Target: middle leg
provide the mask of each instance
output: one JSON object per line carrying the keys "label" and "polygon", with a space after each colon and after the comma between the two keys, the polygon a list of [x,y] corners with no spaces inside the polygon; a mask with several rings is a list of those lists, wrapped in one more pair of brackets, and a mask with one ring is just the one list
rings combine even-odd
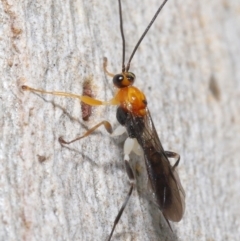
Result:
{"label": "middle leg", "polygon": [[70,144],[74,142],[79,140],[88,136],[92,133],[99,127],[102,125],[104,125],[104,126],[107,131],[107,132],[111,134],[113,131],[112,132],[112,127],[110,123],[107,121],[103,121],[99,123],[90,129],[84,134],[81,136],[74,139],[70,141],[66,141],[61,137],[59,137],[59,142],[62,144]]}

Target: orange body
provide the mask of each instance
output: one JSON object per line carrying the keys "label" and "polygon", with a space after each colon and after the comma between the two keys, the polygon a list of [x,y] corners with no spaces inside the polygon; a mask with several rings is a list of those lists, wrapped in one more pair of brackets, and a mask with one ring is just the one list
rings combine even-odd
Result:
{"label": "orange body", "polygon": [[124,109],[132,113],[136,116],[144,116],[146,113],[146,109],[147,103],[145,95],[137,88],[133,86],[129,86],[124,88],[119,89],[114,98],[115,101]]}

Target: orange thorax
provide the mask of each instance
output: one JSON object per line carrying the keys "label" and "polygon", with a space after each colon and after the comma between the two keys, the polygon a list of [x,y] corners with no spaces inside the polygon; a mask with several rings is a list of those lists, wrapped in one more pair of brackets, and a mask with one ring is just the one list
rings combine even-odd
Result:
{"label": "orange thorax", "polygon": [[133,86],[129,86],[124,88],[119,89],[114,98],[114,100],[118,102],[119,103],[121,107],[137,116],[143,116],[146,114],[146,110],[147,102],[145,96],[140,90]]}

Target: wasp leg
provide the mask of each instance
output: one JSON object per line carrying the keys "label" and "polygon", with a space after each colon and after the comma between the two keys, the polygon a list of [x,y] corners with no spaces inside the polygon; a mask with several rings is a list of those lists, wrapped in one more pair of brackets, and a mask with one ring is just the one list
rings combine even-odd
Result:
{"label": "wasp leg", "polygon": [[92,133],[99,127],[103,124],[108,133],[112,136],[117,136],[121,135],[126,131],[125,127],[121,126],[117,127],[113,132],[111,124],[107,121],[103,121],[101,122],[90,129],[84,134],[82,136],[78,137],[73,140],[69,141],[65,141],[62,137],[59,137],[59,142],[62,144],[69,144],[79,140],[90,135]]}
{"label": "wasp leg", "polygon": [[133,149],[134,153],[140,156],[144,155],[143,154],[143,151],[141,147],[137,141],[135,141]]}
{"label": "wasp leg", "polygon": [[116,76],[115,75],[109,72],[108,73],[107,66],[107,61],[108,61],[106,57],[104,57],[103,60],[103,67],[104,71],[108,76],[112,77]]}
{"label": "wasp leg", "polygon": [[172,169],[175,180],[177,183],[179,190],[181,198],[182,201],[181,201],[184,205],[185,193],[185,192],[183,188],[180,180],[176,170],[175,170],[178,165],[180,161],[180,155],[174,152],[166,151],[165,152],[166,156],[170,158],[174,158],[177,159],[177,160],[173,166],[172,165]]}
{"label": "wasp leg", "polygon": [[62,144],[69,144],[79,140],[90,135],[92,133],[99,127],[102,125],[104,125],[105,129],[107,130],[107,132],[111,134],[113,131],[112,132],[112,127],[110,123],[107,121],[103,121],[101,122],[90,129],[84,134],[81,136],[74,139],[70,141],[66,141],[61,137],[59,137],[59,142]]}
{"label": "wasp leg", "polygon": [[133,189],[135,185],[135,179],[133,171],[129,163],[129,155],[134,148],[135,142],[138,141],[134,138],[135,139],[129,138],[127,138],[124,144],[124,156],[125,168],[131,184],[129,191],[126,198],[117,215],[114,221],[114,223],[110,234],[108,238],[108,241],[110,241],[116,226],[120,219],[129,200],[132,193]]}
{"label": "wasp leg", "polygon": [[175,158],[176,160],[175,164],[172,166],[173,171],[178,165],[180,161],[180,155],[177,153],[169,151],[165,151],[166,156],[169,158]]}
{"label": "wasp leg", "polygon": [[107,105],[114,104],[110,101],[103,101],[92,98],[88,96],[83,96],[70,93],[66,92],[54,91],[46,91],[41,89],[37,89],[24,85],[23,84],[22,88],[24,91],[28,91],[37,93],[46,94],[52,95],[65,97],[76,98],[85,103],[92,106]]}
{"label": "wasp leg", "polygon": [[119,101],[114,98],[108,101],[103,101],[95,99],[85,95],[84,96],[78,95],[72,93],[56,91],[46,91],[41,89],[37,89],[30,87],[26,85],[22,85],[22,90],[27,91],[44,94],[46,94],[58,96],[73,98],[76,98],[88,105],[92,106],[109,105],[118,105],[119,103]]}
{"label": "wasp leg", "polygon": [[116,226],[118,222],[121,217],[122,214],[129,200],[133,190],[134,186],[134,185],[132,182],[130,189],[126,198],[121,208],[118,213],[117,217],[115,219],[113,227],[109,236],[108,241],[110,241]]}
{"label": "wasp leg", "polygon": [[169,227],[172,232],[173,232],[173,230],[169,221],[165,216],[163,213],[163,216]]}

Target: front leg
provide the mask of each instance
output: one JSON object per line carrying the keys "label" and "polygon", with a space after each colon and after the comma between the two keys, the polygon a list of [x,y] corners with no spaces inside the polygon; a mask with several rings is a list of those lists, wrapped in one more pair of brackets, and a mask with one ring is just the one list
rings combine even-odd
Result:
{"label": "front leg", "polygon": [[57,96],[73,98],[76,98],[88,105],[92,106],[111,105],[118,105],[119,103],[119,102],[115,97],[108,101],[104,101],[98,100],[88,96],[84,95],[77,95],[72,93],[57,91],[48,91],[40,89],[33,88],[26,85],[23,85],[21,90],[28,91],[43,94],[45,94]]}

